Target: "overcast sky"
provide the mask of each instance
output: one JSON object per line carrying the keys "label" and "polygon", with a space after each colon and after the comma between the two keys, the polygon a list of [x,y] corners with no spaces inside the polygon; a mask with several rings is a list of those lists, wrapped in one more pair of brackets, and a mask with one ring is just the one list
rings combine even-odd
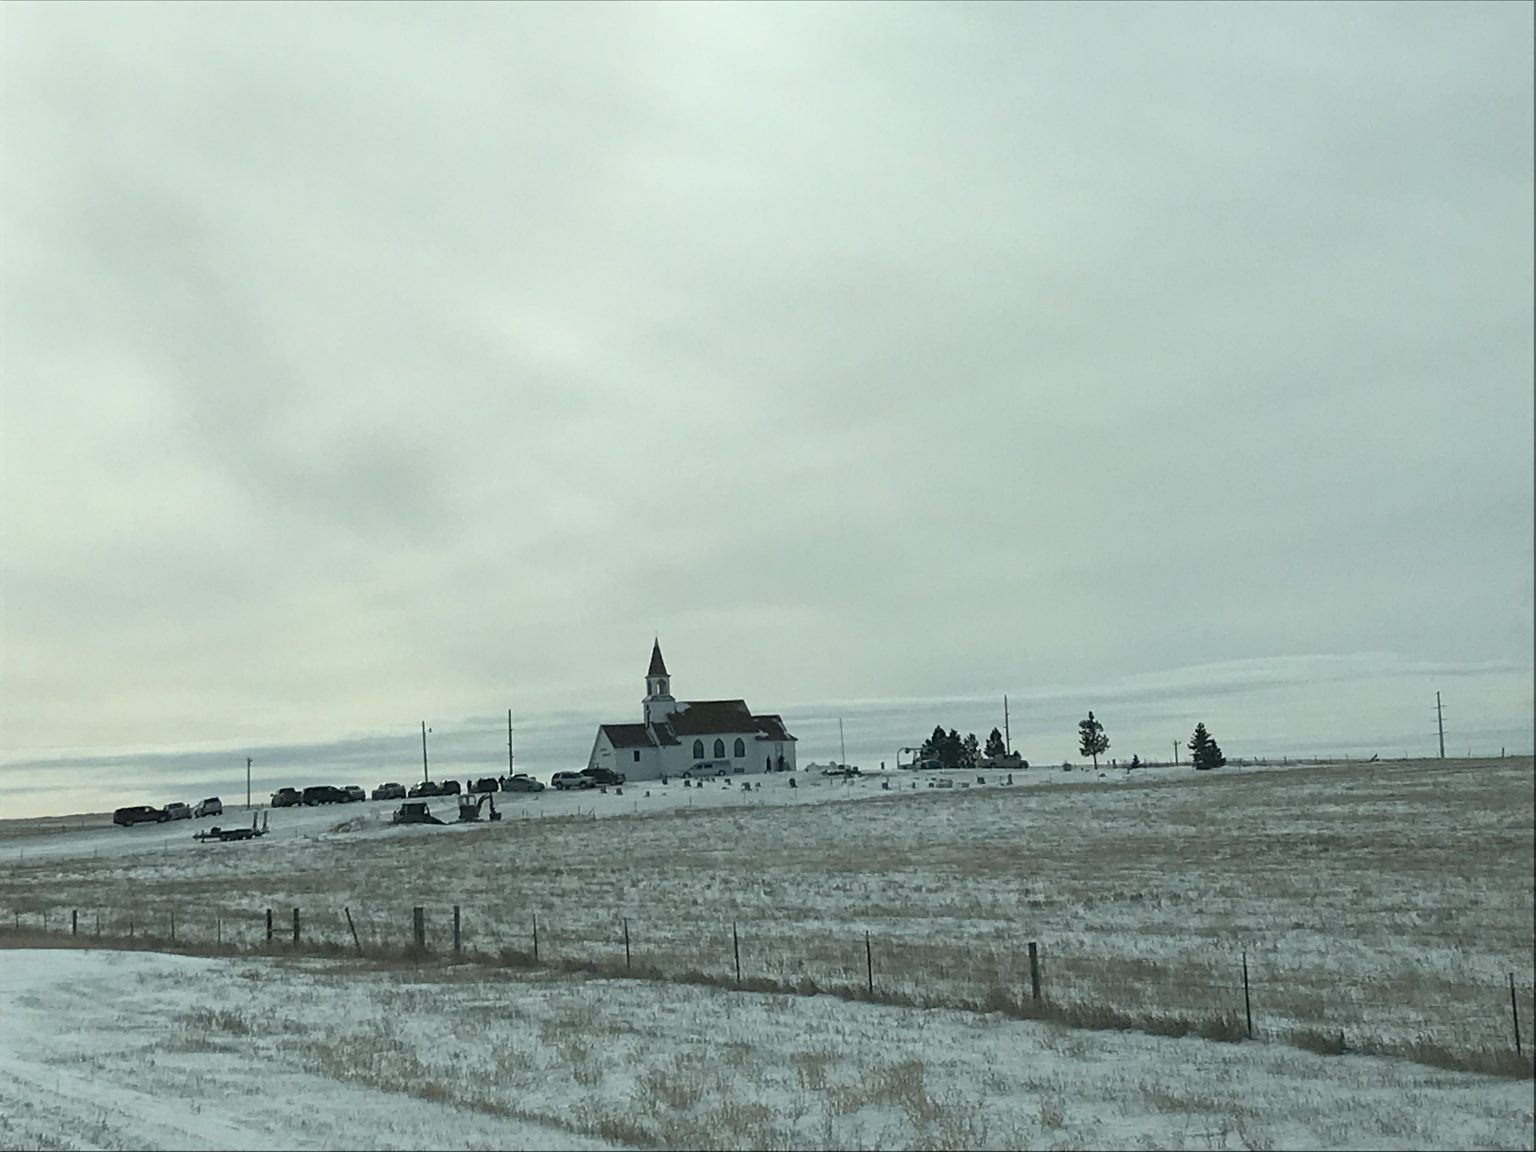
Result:
{"label": "overcast sky", "polygon": [[92,5],[5,3],[0,13],[0,743],[13,787],[49,755],[317,740],[515,710],[637,720],[651,638],[659,633],[681,697],[745,696],[758,711],[835,715],[844,703],[1064,695],[1071,714],[1130,690],[1211,696],[1204,718],[1231,751],[1215,700],[1257,678],[1321,686],[1271,725],[1308,737],[1433,723],[1433,690],[1457,680],[1461,722],[1530,733],[1533,629],[1533,10],[1531,4],[1207,5]]}

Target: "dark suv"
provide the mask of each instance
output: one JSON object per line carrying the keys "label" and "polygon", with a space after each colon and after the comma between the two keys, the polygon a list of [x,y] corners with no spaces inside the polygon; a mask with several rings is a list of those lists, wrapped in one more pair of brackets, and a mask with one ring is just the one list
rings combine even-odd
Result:
{"label": "dark suv", "polygon": [[302,802],[302,795],[297,789],[290,787],[284,787],[271,794],[270,807],[275,808],[294,806],[299,806]]}
{"label": "dark suv", "polygon": [[140,823],[151,822],[164,822],[171,818],[164,810],[146,805],[121,807],[114,812],[113,820],[114,824],[127,827]]}
{"label": "dark suv", "polygon": [[306,787],[302,794],[302,803],[307,806],[332,803],[346,803],[350,799],[344,790],[333,786],[318,785]]}

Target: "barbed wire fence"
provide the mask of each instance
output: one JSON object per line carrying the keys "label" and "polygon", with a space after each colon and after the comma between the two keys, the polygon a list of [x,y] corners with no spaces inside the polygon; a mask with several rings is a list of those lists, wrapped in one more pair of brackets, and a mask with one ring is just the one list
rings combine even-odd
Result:
{"label": "barbed wire fence", "polygon": [[1530,1025],[1536,1014],[1531,974],[1511,972],[1499,983],[1429,970],[1398,975],[1395,983],[1353,984],[1337,971],[1284,966],[1260,952],[1208,949],[1204,959],[1169,961],[1053,951],[1049,942],[1000,938],[990,945],[764,920],[694,923],[692,932],[651,928],[643,917],[612,915],[600,909],[514,910],[470,904],[421,905],[390,901],[359,908],[280,906],[192,912],[162,905],[136,909],[13,909],[0,920],[0,943],[143,948],[221,955],[347,956],[378,963],[474,963],[496,967],[541,968],[763,992],[833,995],[878,1003],[990,1012],[1081,1027],[1136,1030],[1160,1035],[1283,1042],[1318,1052],[1396,1055],[1447,1068],[1532,1077]]}

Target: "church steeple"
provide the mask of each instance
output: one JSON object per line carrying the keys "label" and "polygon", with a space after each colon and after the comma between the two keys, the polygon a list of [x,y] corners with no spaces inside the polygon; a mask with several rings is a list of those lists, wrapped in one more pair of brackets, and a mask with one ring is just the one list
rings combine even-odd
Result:
{"label": "church steeple", "polygon": [[664,722],[675,709],[670,706],[676,703],[670,692],[670,678],[659,645],[659,637],[654,640],[652,653],[646,677],[647,696],[643,702],[645,724]]}

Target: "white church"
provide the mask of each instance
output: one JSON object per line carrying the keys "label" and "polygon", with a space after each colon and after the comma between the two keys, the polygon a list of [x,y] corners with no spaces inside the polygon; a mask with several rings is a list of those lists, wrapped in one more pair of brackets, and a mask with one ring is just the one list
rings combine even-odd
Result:
{"label": "white church", "polygon": [[742,699],[678,701],[671,695],[669,675],[656,639],[646,677],[646,696],[643,702],[643,723],[600,725],[589,759],[589,767],[604,767],[623,774],[630,780],[657,779],[690,771],[712,773],[723,768],[726,773],[796,770],[796,738],[788,733],[779,714],[754,715]]}

